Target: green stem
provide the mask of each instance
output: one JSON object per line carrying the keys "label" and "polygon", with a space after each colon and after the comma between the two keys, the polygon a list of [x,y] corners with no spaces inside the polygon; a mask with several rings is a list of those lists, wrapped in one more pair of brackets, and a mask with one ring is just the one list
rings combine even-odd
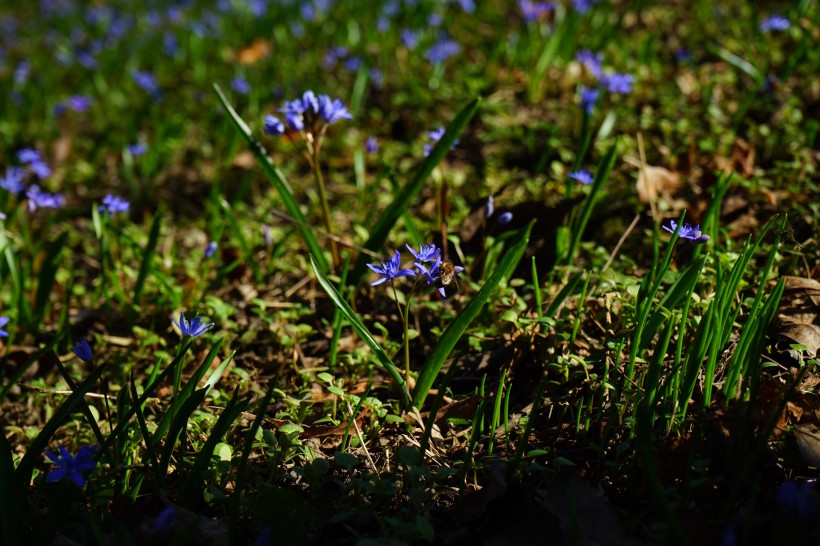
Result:
{"label": "green stem", "polygon": [[398,297],[394,279],[391,279],[391,285],[394,295],[394,299],[396,303],[398,312],[402,321],[403,329],[403,335],[405,374],[405,382],[409,381],[410,375],[409,352],[408,320],[409,313],[407,307],[403,312]]}
{"label": "green stem", "polygon": [[[321,142],[324,135],[324,128],[313,142],[311,147],[312,151],[312,163],[314,175],[316,179],[319,190],[321,204],[323,213],[325,228],[328,234],[334,235],[331,220],[331,215],[327,197],[326,189],[321,172],[319,157],[319,153],[321,148]],[[341,264],[338,247],[336,241],[331,238],[331,247],[334,269],[338,271]]]}

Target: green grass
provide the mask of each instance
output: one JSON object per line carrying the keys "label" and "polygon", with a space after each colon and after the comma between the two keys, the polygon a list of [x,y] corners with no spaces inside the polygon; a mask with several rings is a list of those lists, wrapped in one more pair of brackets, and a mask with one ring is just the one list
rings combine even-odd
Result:
{"label": "green grass", "polygon": [[[809,285],[818,278],[817,92],[820,55],[812,45],[820,26],[820,9],[809,0],[779,6],[790,28],[763,32],[759,23],[774,13],[746,0],[724,3],[598,2],[585,12],[569,1],[526,21],[518,2],[482,1],[468,14],[458,2],[187,2],[148,9],[140,2],[117,0],[95,8],[58,3],[0,7],[0,317],[8,317],[0,347],[0,543],[49,544],[62,539],[82,544],[397,544],[547,541],[566,543],[636,540],[649,543],[781,544],[793,537],[817,541],[816,464],[795,432],[817,426],[816,298]],[[326,109],[304,118],[306,129],[265,133],[266,114],[291,124],[281,109],[308,90],[340,100],[350,115],[325,123]],[[97,444],[88,468],[60,479],[46,453]],[[437,245],[440,260],[465,268],[449,283],[432,257],[419,267],[404,245]],[[216,325],[200,336],[181,335],[170,322],[182,313]],[[367,264],[382,265],[399,250],[400,268],[416,271],[381,283]],[[128,200],[130,211],[111,215],[99,208],[108,193]],[[33,148],[53,173],[41,176],[17,153]],[[628,93],[607,89],[613,72],[634,76]],[[583,48],[602,55],[602,75],[576,58]],[[86,363],[70,352],[78,340],[89,340],[95,357]],[[36,199],[34,185],[66,199],[60,207]],[[435,61],[430,48],[452,39],[453,56]],[[709,240],[692,241],[689,229],[668,229],[671,223],[698,225]],[[580,102],[584,87],[601,93],[590,112]],[[578,184],[569,174],[583,168],[593,172],[592,184]],[[133,77],[139,70],[157,79],[156,93]]]}

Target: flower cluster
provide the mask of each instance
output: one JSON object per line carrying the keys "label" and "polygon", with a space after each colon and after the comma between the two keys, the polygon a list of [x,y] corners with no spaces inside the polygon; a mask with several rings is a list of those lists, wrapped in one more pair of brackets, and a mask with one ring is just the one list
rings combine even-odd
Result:
{"label": "flower cluster", "polygon": [[312,91],[308,90],[299,98],[286,102],[283,108],[278,111],[284,115],[285,123],[275,116],[267,115],[265,119],[264,132],[269,135],[277,136],[286,133],[286,123],[288,128],[297,132],[315,133],[324,127],[342,119],[351,119],[352,115],[348,112],[347,108],[340,99],[332,99],[327,95],[323,94],[317,95]]}
{"label": "flower cluster", "polygon": [[[633,75],[617,72],[605,73],[603,67],[603,53],[594,53],[589,50],[581,50],[576,55],[576,60],[582,64],[591,77],[610,93],[615,94],[628,94],[632,92],[635,79]],[[600,88],[590,88],[584,86],[580,87],[581,100],[581,108],[590,116],[600,95]]]}
{"label": "flower cluster", "polygon": [[[420,244],[418,251],[406,244],[408,250],[416,261],[414,263],[415,271],[411,269],[401,269],[401,257],[399,251],[395,249],[393,257],[377,265],[373,264],[367,264],[369,268],[383,277],[371,283],[371,287],[384,283],[385,281],[407,276],[415,276],[419,274],[425,279],[428,286],[437,285],[440,296],[445,296],[445,288],[464,268],[460,266],[454,266],[450,262],[442,260],[441,249],[434,244],[426,245]],[[432,263],[429,267],[425,265]]]}
{"label": "flower cluster", "polygon": [[[693,226],[685,223],[681,226],[678,237],[692,241],[695,244],[704,243],[710,239],[710,236],[702,233],[699,228],[699,225]],[[678,225],[676,221],[670,219],[670,226],[662,226],[663,229],[671,233],[674,233]]]}

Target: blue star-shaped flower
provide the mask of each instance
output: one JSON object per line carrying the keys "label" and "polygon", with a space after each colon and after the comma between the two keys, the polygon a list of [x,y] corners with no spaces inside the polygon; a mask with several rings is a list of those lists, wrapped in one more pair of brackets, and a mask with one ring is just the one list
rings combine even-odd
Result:
{"label": "blue star-shaped flower", "polygon": [[371,286],[376,286],[386,281],[401,277],[410,276],[415,276],[416,272],[410,269],[400,269],[400,261],[401,263],[400,253],[396,250],[392,258],[381,262],[381,265],[367,264],[370,269],[383,277],[371,283]]}
{"label": "blue star-shaped flower", "polygon": [[59,453],[53,452],[47,452],[46,455],[51,461],[57,464],[57,468],[50,471],[46,479],[47,482],[56,482],[68,477],[79,487],[83,487],[86,482],[84,474],[92,470],[97,464],[93,457],[97,449],[98,445],[86,445],[80,447],[76,455],[72,455],[64,446],[59,446]]}
{"label": "blue star-shaped flower", "polygon": [[172,322],[178,327],[183,336],[198,337],[214,326],[214,323],[201,323],[201,317],[197,317],[191,321],[187,321],[181,312],[179,322],[172,318]]}
{"label": "blue star-shaped flower", "polygon": [[441,249],[437,248],[435,244],[425,245],[420,243],[419,251],[417,252],[407,244],[405,245],[416,260],[422,263],[433,261],[440,253]]}
{"label": "blue star-shaped flower", "polygon": [[[704,243],[710,239],[710,236],[702,233],[699,228],[699,225],[694,226],[684,223],[681,227],[679,233],[679,237],[689,240],[696,244],[700,243]],[[670,226],[660,226],[670,233],[674,233],[677,228],[677,222],[673,220],[670,220]]]}
{"label": "blue star-shaped flower", "polygon": [[79,358],[85,362],[90,363],[93,361],[93,353],[86,339],[82,339],[77,342],[72,350]]}
{"label": "blue star-shaped flower", "polygon": [[1,329],[6,326],[10,319],[8,316],[4,316],[0,317],[0,337],[8,337],[9,335],[8,331]]}

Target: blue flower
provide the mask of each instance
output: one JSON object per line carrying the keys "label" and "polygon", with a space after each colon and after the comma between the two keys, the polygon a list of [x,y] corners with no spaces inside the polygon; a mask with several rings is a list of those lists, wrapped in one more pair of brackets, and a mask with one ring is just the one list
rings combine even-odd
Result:
{"label": "blue flower", "polygon": [[57,468],[50,471],[47,476],[46,481],[50,483],[59,481],[67,477],[71,479],[78,487],[83,487],[86,482],[84,474],[94,469],[97,463],[92,459],[97,449],[98,445],[86,445],[80,447],[76,455],[72,456],[64,446],[59,446],[59,453],[53,452],[47,452],[46,455],[51,461],[57,464]]}
{"label": "blue flower", "polygon": [[600,93],[599,89],[589,89],[585,87],[581,87],[581,106],[588,116],[593,113],[595,105],[598,99]]}
{"label": "blue flower", "polygon": [[72,350],[76,356],[87,363],[91,363],[93,360],[93,353],[86,339],[81,339],[75,343],[75,345]]}
{"label": "blue flower", "polygon": [[201,317],[197,317],[191,321],[187,321],[184,316],[184,312],[180,314],[179,322],[172,318],[172,322],[177,326],[183,336],[198,337],[214,326],[214,323],[201,323]]}
{"label": "blue flower", "polygon": [[405,245],[416,260],[422,263],[434,261],[438,257],[442,250],[434,244],[426,245],[420,244],[418,253],[408,244]]}
{"label": "blue flower", "polygon": [[791,24],[788,18],[778,14],[774,14],[760,23],[759,28],[761,32],[780,31],[784,31],[790,28]]}
{"label": "blue flower", "polygon": [[494,197],[491,195],[486,198],[485,204],[485,218],[490,219],[488,218],[492,217],[495,211],[495,206]]}
{"label": "blue flower", "polygon": [[24,174],[23,169],[16,167],[7,167],[5,177],[0,177],[0,188],[1,188],[15,195],[21,193],[25,187],[22,181]]}
{"label": "blue flower", "polygon": [[207,246],[204,253],[204,258],[208,258],[212,257],[215,253],[217,249],[218,244],[214,241],[211,241]]}
{"label": "blue flower", "polygon": [[[422,263],[414,263],[414,265],[425,279],[428,286],[435,284],[439,284],[438,292],[443,297],[447,296],[444,285],[452,281],[450,279],[445,282],[442,278],[442,261],[441,256],[438,256],[429,270]],[[460,266],[453,266],[453,276],[457,275],[465,269]]]}
{"label": "blue flower", "polygon": [[602,83],[607,87],[608,91],[612,93],[627,94],[632,92],[632,87],[634,80],[634,75],[619,73],[616,72],[603,78]]}
{"label": "blue flower", "polygon": [[581,14],[585,13],[590,10],[592,6],[598,2],[598,0],[572,0],[573,7]]}
{"label": "blue flower", "polygon": [[534,22],[544,17],[548,12],[552,11],[556,8],[552,3],[546,2],[534,2],[530,0],[519,0],[519,5],[524,21],[529,22]]}
{"label": "blue flower", "polygon": [[17,151],[17,157],[20,162],[27,165],[32,163],[41,162],[41,157],[39,151],[29,148],[25,148]]}
{"label": "blue flower", "polygon": [[281,135],[285,133],[285,127],[283,123],[276,117],[271,115],[267,115],[264,119],[264,128],[263,130],[265,134],[273,136],[277,136]]}
{"label": "blue flower", "polygon": [[375,136],[371,136],[366,139],[364,146],[368,154],[374,154],[378,152],[379,148],[379,144],[377,139]]}
{"label": "blue flower", "polygon": [[782,484],[777,493],[777,501],[784,511],[792,511],[797,512],[800,517],[805,518],[811,515],[818,507],[817,499],[814,494],[814,489],[812,483],[808,482],[799,483],[795,481],[789,480]]}
{"label": "blue flower", "polygon": [[429,48],[425,54],[425,56],[431,64],[435,64],[442,63],[452,56],[458,54],[461,49],[460,45],[456,42],[444,37],[442,37]]}
{"label": "blue flower", "polygon": [[343,102],[339,98],[331,100],[329,96],[325,95],[319,95],[318,100],[318,106],[317,110],[319,115],[329,124],[333,123],[341,119],[352,119],[352,115],[348,111]]}
{"label": "blue flower", "polygon": [[410,269],[400,269],[400,264],[401,260],[400,253],[396,250],[392,258],[381,262],[381,265],[367,264],[370,269],[383,277],[371,283],[371,286],[376,286],[386,281],[401,277],[410,276],[415,276],[416,272]]}
{"label": "blue flower", "polygon": [[[679,237],[693,241],[694,244],[704,243],[710,239],[710,236],[702,233],[699,229],[699,224],[693,227],[685,222],[681,227],[679,233]],[[670,226],[660,226],[665,230],[673,234],[677,228],[677,222],[673,220],[670,220]]]}
{"label": "blue flower", "polygon": [[161,511],[157,516],[154,522],[154,529],[158,532],[163,533],[169,531],[175,520],[177,513],[177,509],[173,506],[168,506]]}
{"label": "blue flower", "polygon": [[571,178],[585,185],[591,184],[594,180],[592,172],[586,169],[582,169],[577,171],[573,172],[568,175],[570,179]]}
{"label": "blue flower", "polygon": [[140,71],[134,71],[132,74],[132,78],[136,84],[154,98],[158,98],[160,94],[159,86],[154,76],[148,72]]}
{"label": "blue flower", "polygon": [[251,89],[249,84],[242,76],[236,76],[231,82],[231,86],[233,90],[240,94],[245,95],[249,93]]}
{"label": "blue flower", "polygon": [[5,330],[3,329],[8,323],[10,319],[8,316],[0,316],[0,337],[9,337],[9,333]]}
{"label": "blue flower", "polygon": [[603,75],[602,65],[603,57],[602,53],[593,54],[590,50],[580,50],[576,55],[576,60],[584,65],[591,75],[597,79],[601,79]]}
{"label": "blue flower", "polygon": [[[327,95],[321,94],[316,96],[313,91],[308,90],[299,98],[286,102],[283,108],[278,111],[285,115],[285,122],[295,131],[309,130],[314,131],[327,124],[331,124],[341,119],[352,119],[351,115],[344,104],[340,99],[332,99]],[[273,125],[272,129],[279,126]],[[268,119],[266,117],[266,128]]]}
{"label": "blue flower", "polygon": [[400,32],[400,38],[402,43],[407,49],[412,50],[416,48],[418,44],[418,39],[417,34],[413,31],[409,29],[405,29]]}
{"label": "blue flower", "polygon": [[60,208],[64,206],[65,201],[62,195],[43,192],[38,185],[33,185],[28,188],[26,195],[28,202],[29,213],[35,211],[38,207],[47,208]]}
{"label": "blue flower", "polygon": [[108,193],[104,198],[102,203],[98,209],[101,212],[106,213],[109,217],[115,215],[113,214],[128,212],[130,209],[130,203],[124,199]]}
{"label": "blue flower", "polygon": [[[434,145],[436,143],[442,138],[445,133],[445,127],[439,127],[439,128],[429,132],[428,135],[432,142],[430,144],[426,144],[424,148],[424,157],[428,156]],[[454,150],[456,146],[460,142],[457,138],[449,150]]]}
{"label": "blue flower", "polygon": [[503,226],[508,224],[512,221],[513,217],[513,213],[509,211],[505,211],[498,216],[497,220],[498,224]]}

